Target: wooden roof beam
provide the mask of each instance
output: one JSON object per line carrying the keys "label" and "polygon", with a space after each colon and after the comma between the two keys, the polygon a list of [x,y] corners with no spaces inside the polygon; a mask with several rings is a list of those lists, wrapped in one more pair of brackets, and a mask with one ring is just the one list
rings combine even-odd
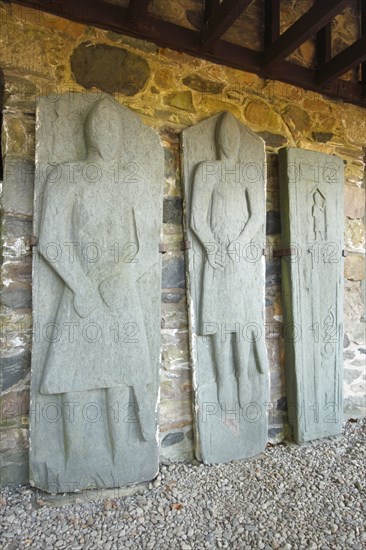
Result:
{"label": "wooden roof beam", "polygon": [[302,16],[291,26],[271,45],[267,47],[264,53],[264,67],[267,67],[275,63],[283,60],[299,46],[308,39],[319,31],[350,3],[350,0],[322,0],[321,2],[317,2]]}
{"label": "wooden roof beam", "polygon": [[145,40],[149,40],[164,48],[170,48],[214,62],[238,69],[256,73],[262,78],[278,80],[284,82],[359,105],[366,107],[366,101],[362,96],[362,88],[360,84],[351,81],[337,80],[331,81],[327,86],[321,87],[317,84],[315,77],[316,71],[285,61],[267,68],[263,67],[262,53],[221,40],[216,43],[214,52],[201,49],[201,34],[196,31],[147,15],[147,25],[143,30],[126,22],[126,8],[104,2],[87,2],[87,0],[55,0],[51,3],[44,0],[13,0],[15,3],[41,10],[61,17],[65,17],[71,20],[124,34]]}
{"label": "wooden roof beam", "polygon": [[220,0],[205,0],[204,5],[205,14],[204,16],[206,22],[220,6]]}
{"label": "wooden roof beam", "polygon": [[[361,36],[366,36],[366,4],[365,2],[361,2],[361,7],[360,5],[361,13]],[[361,65],[361,80],[362,92],[364,99],[366,96],[366,61],[364,61]]]}
{"label": "wooden roof beam", "polygon": [[366,35],[341,52],[325,64],[322,68],[317,70],[316,79],[317,83],[322,86],[326,85],[333,80],[344,74],[349,70],[366,60]]}
{"label": "wooden roof beam", "polygon": [[151,0],[131,0],[127,8],[126,17],[127,21],[135,24],[139,25],[143,24],[145,18],[146,18]]}
{"label": "wooden roof beam", "polygon": [[317,66],[320,70],[331,58],[331,23],[329,23],[317,33],[317,46],[316,44],[317,52]]}
{"label": "wooden roof beam", "polygon": [[280,34],[280,0],[265,0],[265,31],[264,40],[265,48],[270,47],[278,38]]}
{"label": "wooden roof beam", "polygon": [[[206,20],[204,28],[202,31],[202,49],[208,49],[218,40],[222,37],[225,33],[240,16],[252,0],[223,0],[209,18]],[[210,13],[210,11],[206,9],[206,13]]]}

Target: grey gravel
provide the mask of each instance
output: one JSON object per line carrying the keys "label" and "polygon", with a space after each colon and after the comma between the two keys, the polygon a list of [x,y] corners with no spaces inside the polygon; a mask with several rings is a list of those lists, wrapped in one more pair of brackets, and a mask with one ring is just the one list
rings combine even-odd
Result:
{"label": "grey gravel", "polygon": [[117,498],[100,499],[62,506],[48,506],[43,494],[26,486],[4,488],[0,494],[0,548],[7,550],[24,549],[65,549],[69,550],[94,549],[116,550],[125,549],[192,550],[221,548],[240,549],[286,550],[299,549],[345,549],[362,550],[366,548],[366,419],[345,424],[344,436],[302,446],[283,444],[268,448],[259,458],[249,461],[237,461],[226,465],[204,466],[198,463],[162,466],[160,473],[148,490],[142,489],[133,495]]}

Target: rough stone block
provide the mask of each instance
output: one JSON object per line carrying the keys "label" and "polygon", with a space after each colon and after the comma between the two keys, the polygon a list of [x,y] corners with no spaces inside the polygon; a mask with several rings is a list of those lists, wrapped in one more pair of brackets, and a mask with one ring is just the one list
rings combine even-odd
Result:
{"label": "rough stone block", "polygon": [[331,132],[313,132],[312,135],[314,140],[320,143],[326,143],[332,140],[333,136],[333,133]]}
{"label": "rough stone block", "polygon": [[183,214],[182,209],[182,198],[173,198],[169,197],[164,199],[163,208],[163,223],[169,223],[178,225],[182,225],[182,218]]}
{"label": "rough stone block", "polygon": [[182,432],[172,432],[164,436],[161,443],[162,447],[168,447],[174,445],[183,441],[184,437],[184,433]]}
{"label": "rough stone block", "polygon": [[217,94],[221,93],[224,87],[224,83],[208,80],[196,74],[192,74],[194,75],[189,75],[182,80],[183,84],[192,89],[199,92],[210,94]]}
{"label": "rough stone block", "polygon": [[29,79],[20,77],[16,75],[6,72],[5,77],[4,103],[6,107],[21,109],[23,111],[34,112],[35,108],[35,99],[37,94],[36,85]]}
{"label": "rough stone block", "polygon": [[185,288],[185,273],[184,258],[182,253],[178,255],[169,254],[165,254],[163,260],[162,283],[162,289],[168,289]]}
{"label": "rough stone block", "polygon": [[267,146],[273,148],[278,148],[284,145],[286,145],[285,144],[287,140],[285,136],[279,134],[275,134],[267,131],[263,132],[258,132],[258,135],[265,141],[266,145]]}
{"label": "rough stone block", "polygon": [[347,185],[345,187],[344,203],[345,207],[345,215],[352,219],[363,218],[365,211],[365,190],[366,189]]}
{"label": "rough stone block", "polygon": [[362,281],[365,277],[365,256],[357,255],[353,254],[346,257],[344,263],[344,276],[348,279],[354,281]]}
{"label": "rough stone block", "polygon": [[32,234],[32,219],[24,216],[16,215],[4,215],[2,219],[2,236],[5,242],[9,238],[17,238],[27,236]]}
{"label": "rough stone block", "polygon": [[15,348],[14,352],[2,355],[2,365],[1,388],[1,392],[5,391],[16,384],[28,374],[30,370],[30,350],[23,348]]}
{"label": "rough stone block", "polygon": [[26,309],[31,307],[32,301],[32,291],[30,285],[26,285],[21,283],[12,283],[1,291],[1,303],[6,306],[11,308],[18,309]]}
{"label": "rough stone block", "polygon": [[4,156],[30,159],[34,157],[35,148],[35,144],[34,140],[35,136],[35,123],[34,118],[25,115],[19,112],[9,112],[5,111],[3,118],[3,136],[2,153]]}
{"label": "rough stone block", "polygon": [[280,212],[274,211],[267,211],[266,216],[266,235],[270,235],[279,234],[281,233],[281,225]]}
{"label": "rough stone block", "polygon": [[6,424],[10,421],[14,421],[14,419],[22,419],[26,418],[29,412],[29,393],[28,380],[27,383],[19,383],[17,387],[21,388],[16,390],[17,386],[14,387],[14,391],[8,391],[2,395],[1,402],[1,415],[2,421]]}
{"label": "rough stone block", "polygon": [[5,160],[3,189],[2,200],[3,210],[8,213],[16,213],[31,216],[33,212],[34,178],[34,162],[29,160],[20,160],[7,157]]}
{"label": "rough stone block", "polygon": [[[0,454],[0,487],[12,485],[26,484],[29,480],[29,458],[28,451],[12,452],[11,451]],[[1,431],[0,433],[0,439],[1,437]]]}
{"label": "rough stone block", "polygon": [[104,44],[98,44],[94,45],[89,42],[83,42],[74,51],[71,56],[71,68],[76,81],[83,86],[88,89],[95,87],[108,93],[116,93],[123,94],[127,96],[133,96],[144,88],[151,75],[150,67],[146,60],[142,57],[130,52],[125,49]]}
{"label": "rough stone block", "polygon": [[184,91],[180,92],[175,92],[168,95],[165,99],[165,103],[168,105],[187,112],[192,113],[196,112],[193,104],[192,93],[189,91]]}
{"label": "rough stone block", "polygon": [[281,262],[277,259],[273,259],[275,260],[270,260],[266,261],[266,275],[265,282],[266,286],[280,285],[281,283]]}
{"label": "rough stone block", "polygon": [[245,117],[247,121],[274,134],[279,132],[284,129],[284,125],[281,116],[272,109],[270,105],[261,100],[251,101],[245,109]]}
{"label": "rough stone block", "polygon": [[365,225],[363,221],[359,219],[348,219],[347,217],[345,224],[345,243],[346,249],[353,252],[365,252]]}
{"label": "rough stone block", "polygon": [[171,289],[163,289],[162,292],[161,298],[163,303],[179,303],[185,300],[186,294],[185,289],[173,288]]}

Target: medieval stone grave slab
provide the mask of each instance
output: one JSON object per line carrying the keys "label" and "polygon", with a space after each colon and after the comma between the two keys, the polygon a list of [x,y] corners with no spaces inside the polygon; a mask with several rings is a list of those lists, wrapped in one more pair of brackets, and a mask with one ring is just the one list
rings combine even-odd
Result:
{"label": "medieval stone grave slab", "polygon": [[135,114],[104,94],[74,94],[40,98],[37,111],[37,132],[34,233],[39,242],[34,250],[33,273],[33,297],[34,333],[32,359],[30,480],[33,485],[51,493],[79,491],[83,489],[116,487],[153,479],[158,471],[158,440],[157,415],[159,378],[161,258],[158,250],[162,213],[163,153],[157,134],[142,123]]}
{"label": "medieval stone grave slab", "polygon": [[292,424],[295,439],[298,443],[342,433],[343,347],[343,218],[343,195],[344,177],[342,160],[334,156],[295,148],[286,148],[279,151],[282,240],[283,248],[292,248],[292,255],[282,257],[282,280],[284,311],[284,328],[286,359],[287,393],[289,419]]}
{"label": "medieval stone grave slab", "polygon": [[183,131],[182,140],[186,235],[192,246],[188,252],[188,296],[190,315],[191,347],[194,378],[195,405],[196,457],[206,463],[216,463],[251,457],[263,451],[267,441],[268,372],[264,328],[264,262],[263,251],[265,239],[265,163],[264,142],[229,113],[221,113]]}

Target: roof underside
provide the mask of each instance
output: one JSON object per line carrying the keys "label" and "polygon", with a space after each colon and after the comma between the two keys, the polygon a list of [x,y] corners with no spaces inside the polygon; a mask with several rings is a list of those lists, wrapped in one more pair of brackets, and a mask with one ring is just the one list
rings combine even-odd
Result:
{"label": "roof underside", "polygon": [[278,80],[362,106],[366,106],[366,0],[92,0],[54,0],[50,2],[42,0],[15,0],[15,3],[52,13],[65,18],[153,42],[162,47],[166,47],[228,66],[255,73],[261,77]]}

